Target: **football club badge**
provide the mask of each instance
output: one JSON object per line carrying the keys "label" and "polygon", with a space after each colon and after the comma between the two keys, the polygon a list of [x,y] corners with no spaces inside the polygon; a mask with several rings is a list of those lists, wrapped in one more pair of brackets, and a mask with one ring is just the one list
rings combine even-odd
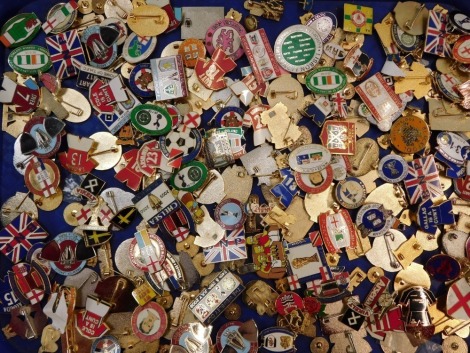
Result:
{"label": "football club badge", "polygon": [[129,77],[129,85],[131,89],[137,96],[145,98],[152,98],[155,94],[155,85],[153,79],[150,63],[140,63],[135,66],[132,70]]}
{"label": "football club badge", "polygon": [[[442,282],[453,281],[459,278],[461,271],[461,266],[458,260],[450,255],[444,254],[435,254],[426,262],[425,269],[435,280]],[[468,252],[468,248],[469,242],[467,242],[467,254]]]}
{"label": "football club badge", "polygon": [[175,55],[171,56],[167,56],[150,60],[153,77],[153,81],[155,84],[155,95],[157,101],[162,101],[186,97],[188,94],[186,79],[182,57],[179,55]]}
{"label": "football club badge", "polygon": [[[434,334],[435,326],[433,325],[431,316],[427,308],[436,302],[436,298],[431,290],[418,286],[413,286],[408,288],[402,292],[398,299],[398,303],[402,304],[403,316],[405,324],[405,331],[417,337],[428,339]],[[453,287],[451,286],[448,293],[450,293]],[[466,304],[466,300],[462,298],[464,300],[461,302]]]}
{"label": "football club badge", "polygon": [[90,65],[99,68],[107,68],[116,60],[118,53],[117,44],[120,34],[119,30],[110,26],[94,25],[86,28],[81,35],[81,40],[85,47],[88,57]]}
{"label": "football club badge", "polygon": [[81,188],[86,190],[92,194],[93,195],[98,196],[101,191],[105,185],[106,183],[105,181],[91,174],[87,174],[85,178],[81,183],[80,186]]}
{"label": "football club badge", "polygon": [[427,199],[433,199],[438,198],[443,195],[443,193],[438,172],[433,155],[428,155],[428,156],[416,159],[409,163],[408,164],[408,173],[404,181],[407,192],[410,200],[410,204],[417,204]]}
{"label": "football club badge", "polygon": [[354,330],[359,331],[366,319],[366,317],[370,316],[370,309],[362,307],[358,301],[352,297],[346,298],[346,304],[347,308],[345,312],[344,312],[340,321],[346,325]]}
{"label": "football club badge", "polygon": [[51,285],[48,277],[45,271],[39,263],[34,261],[30,264],[24,263],[20,263],[13,265],[12,269],[8,273],[9,282],[14,293],[21,303],[25,305],[31,304],[33,305],[39,303],[44,299],[45,295],[50,293]]}
{"label": "football club badge", "polygon": [[137,160],[139,149],[132,149],[122,154],[122,158],[126,163],[125,167],[115,174],[115,178],[121,182],[126,184],[131,190],[136,191],[140,188],[140,184],[142,179],[144,175],[140,170]]}
{"label": "football club badge", "polygon": [[214,211],[214,219],[223,229],[230,230],[241,228],[245,222],[246,216],[243,203],[236,199],[232,198],[225,198],[222,202],[218,203]]}
{"label": "football club badge", "polygon": [[25,183],[29,191],[36,195],[46,198],[57,193],[59,189],[60,175],[59,167],[50,159],[43,159],[39,160],[35,155],[28,163],[25,170]]}
{"label": "football club badge", "polygon": [[80,64],[86,64],[85,56],[80,41],[77,30],[72,30],[67,32],[57,34],[46,38],[46,45],[49,51],[52,63],[58,79],[62,79],[78,75]]}
{"label": "football club badge", "polygon": [[158,179],[134,197],[132,201],[135,205],[137,209],[144,219],[151,227],[155,226],[166,217],[180,208],[180,203],[176,200],[168,186],[160,179]]}
{"label": "football club badge", "polygon": [[89,98],[91,104],[95,110],[101,113],[112,114],[114,110],[115,103],[120,102],[124,102],[128,100],[128,97],[124,85],[119,77],[115,77],[106,83],[100,80],[95,80],[90,87],[89,94]]}
{"label": "football club badge", "polygon": [[260,333],[260,343],[259,352],[264,353],[278,352],[279,353],[295,353],[296,350],[294,342],[295,340],[295,335],[290,331],[284,328],[278,327],[272,327],[262,330]]}
{"label": "football club badge", "polygon": [[87,251],[81,236],[75,233],[68,232],[58,234],[54,240],[46,244],[41,255],[43,259],[51,261],[51,265],[53,270],[58,273],[65,276],[71,276],[80,272],[85,266],[88,259],[95,256],[95,252],[90,247]]}
{"label": "football club badge", "polygon": [[135,219],[137,215],[137,209],[132,206],[128,206],[130,207],[125,207],[117,212],[111,220],[112,224],[117,227],[121,230],[127,229],[132,223]]}
{"label": "football club badge", "polygon": [[367,235],[371,237],[376,237],[381,236],[388,232],[392,226],[395,221],[395,217],[393,217],[393,212],[385,209],[381,204],[374,203],[370,203],[362,206],[359,210],[356,217],[356,224],[358,228],[362,235]]}
{"label": "football club badge", "polygon": [[281,232],[279,228],[270,226],[267,230],[254,236],[246,237],[246,243],[252,246],[252,251],[253,263],[256,265],[257,275],[262,278],[271,279],[276,279],[284,277],[287,270],[285,265],[287,260],[284,246],[281,240]]}
{"label": "football club badge", "polygon": [[155,172],[157,168],[161,167],[162,163],[163,154],[160,148],[158,140],[151,140],[144,143],[140,148],[138,152],[137,160],[139,164],[139,170],[145,175],[149,177]]}
{"label": "football club badge", "polygon": [[206,166],[202,163],[198,161],[192,161],[185,165],[174,174],[172,176],[170,179],[170,183],[172,187],[178,190],[188,191],[192,192],[197,190],[203,186],[208,176],[209,171]]}
{"label": "football club badge", "polygon": [[367,322],[366,331],[373,337],[379,340],[385,339],[387,332],[392,331],[404,331],[404,324],[402,320],[402,311],[400,306],[394,306],[387,310],[383,315],[379,312],[372,314],[370,317],[366,318]]}
{"label": "football club badge", "polygon": [[149,302],[143,306],[140,306],[133,312],[131,320],[132,329],[135,335],[142,341],[147,342],[151,342],[162,337],[166,330],[168,325],[168,320],[166,312],[160,305],[155,302]]}
{"label": "football club badge", "polygon": [[387,155],[380,160],[378,167],[378,171],[380,178],[389,183],[398,183],[405,179],[408,173],[408,166],[405,160],[399,155]]}
{"label": "football club badge", "polygon": [[433,234],[437,231],[438,225],[445,224],[455,224],[455,219],[454,215],[452,211],[453,208],[451,199],[434,206],[432,199],[427,199],[419,205],[417,213],[417,222],[421,229],[427,233]]}
{"label": "football club badge", "polygon": [[356,248],[357,244],[357,238],[354,224],[351,219],[349,213],[346,209],[342,209],[337,212],[332,214],[326,213],[321,213],[318,217],[318,221],[324,245],[329,253],[337,253],[343,248]]}
{"label": "football club badge", "polygon": [[326,258],[319,237],[315,237],[315,232],[312,237],[308,237],[296,242],[286,244],[287,268],[289,276],[294,276],[296,281],[301,284],[321,278],[321,271],[320,269],[327,265]]}
{"label": "football club badge", "polygon": [[83,229],[83,236],[85,244],[88,247],[94,247],[99,246],[108,242],[112,237],[112,232],[105,230],[87,229]]}
{"label": "football club badge", "polygon": [[253,140],[254,146],[259,146],[267,141],[271,141],[271,134],[269,131],[268,127],[261,122],[261,113],[271,108],[267,105],[261,104],[250,107],[244,114],[243,119],[243,127],[253,127]]}
{"label": "football club badge", "polygon": [[318,144],[309,144],[300,146],[291,152],[289,156],[289,164],[292,169],[298,172],[303,173],[313,173],[325,169],[331,160],[331,154],[328,149]]}
{"label": "football club badge", "polygon": [[191,213],[186,206],[178,202],[180,208],[173,213],[163,218],[162,222],[165,230],[169,235],[175,238],[177,242],[183,241],[191,234],[195,234],[195,226],[192,214]]}
{"label": "football club badge", "polygon": [[231,231],[226,231],[226,234],[222,240],[214,246],[208,248],[204,248],[205,263],[215,263],[238,260],[247,258],[247,253],[245,237],[245,232],[243,228],[239,228]]}
{"label": "football club badge", "polygon": [[216,337],[216,345],[219,352],[222,352],[230,347],[236,351],[241,349],[248,353],[258,353],[258,347],[257,336],[258,330],[254,319],[252,319],[246,322],[232,321],[226,323],[220,327]]}
{"label": "football club badge", "polygon": [[154,50],[156,46],[157,42],[157,37],[142,37],[137,35],[136,33],[132,32],[125,41],[122,49],[122,53],[123,57],[127,62],[131,64],[135,64],[144,60],[150,56]]}
{"label": "football club badge", "polygon": [[9,313],[13,309],[22,306],[21,302],[19,300],[16,296],[10,284],[9,279],[7,274],[3,279],[4,280],[0,279],[0,299],[1,303],[0,304],[3,309],[3,313]]}
{"label": "football club badge", "polygon": [[52,16],[49,17],[47,21],[42,24],[42,28],[45,33],[48,34],[60,25],[70,16],[77,10],[78,6],[77,2],[75,0],[71,0],[63,5],[62,3]]}
{"label": "football club badge", "polygon": [[112,304],[91,295],[88,295],[86,302],[85,309],[78,312],[75,319],[76,327],[80,334],[89,339],[94,339],[102,337],[109,329],[109,328],[104,321],[104,318],[108,313],[112,306]]}
{"label": "football club badge", "polygon": [[15,48],[22,45],[27,44],[36,36],[40,29],[41,23],[36,14],[32,13],[22,13],[24,14],[19,14],[13,17],[4,24],[0,31],[0,42],[7,47],[11,48]]}
{"label": "football club badge", "polygon": [[48,238],[48,233],[33,219],[26,212],[22,212],[19,216],[12,220],[5,228],[0,231],[0,252],[9,258],[13,263],[17,263],[25,258],[29,249],[31,249],[34,244]]}
{"label": "football club badge", "polygon": [[165,157],[171,162],[178,162],[180,166],[173,165],[174,168],[180,168],[181,163],[185,164],[195,159],[200,153],[202,146],[202,136],[198,129],[189,129],[184,126],[180,126],[178,129],[170,131],[167,136],[160,136],[159,140],[161,149]]}
{"label": "football club badge", "polygon": [[468,320],[470,317],[470,286],[465,278],[461,278],[450,286],[448,290],[447,297],[446,305],[447,309],[447,314],[453,318],[460,320]]}
{"label": "football club badge", "polygon": [[218,130],[227,134],[228,139],[232,153],[233,158],[237,159],[246,154],[245,144],[243,144],[244,139],[244,130],[240,127],[227,127],[223,128],[219,128]]}
{"label": "football club badge", "polygon": [[316,94],[321,95],[335,94],[343,90],[347,83],[347,78],[345,74],[340,70],[333,67],[322,67],[314,69],[305,77],[307,88]]}
{"label": "football club badge", "polygon": [[16,71],[22,74],[27,75],[37,75],[48,70],[52,65],[49,55],[48,51],[44,48],[37,45],[26,45],[15,49],[9,54],[8,58],[8,62],[11,68]]}
{"label": "football club badge", "polygon": [[30,119],[26,124],[24,128],[23,133],[20,137],[21,152],[24,154],[33,154],[41,158],[49,158],[55,155],[60,147],[61,141],[61,133],[65,127],[65,123],[58,119],[51,117],[44,117],[38,116]]}
{"label": "football club badge", "polygon": [[96,142],[92,139],[86,137],[82,137],[68,133],[67,138],[68,151],[60,153],[58,157],[60,162],[63,167],[72,173],[80,175],[90,173],[98,164],[93,158],[89,158],[88,155],[89,151],[94,148]]}
{"label": "football club badge", "polygon": [[220,90],[226,87],[226,83],[224,79],[224,75],[229,72],[236,68],[236,64],[231,58],[227,56],[223,49],[219,48],[216,48],[210,60],[206,61],[203,59],[198,57],[195,69],[196,74],[200,82],[207,88],[213,90]]}
{"label": "football club badge", "polygon": [[101,80],[105,83],[107,83],[112,79],[118,76],[117,73],[95,67],[83,64],[78,67],[79,71],[77,78],[76,86],[88,90],[93,83],[97,80]]}
{"label": "football club badge", "polygon": [[4,75],[2,83],[2,91],[0,91],[0,103],[12,104],[16,113],[21,114],[28,114],[34,111],[39,106],[40,100],[39,89],[35,88],[30,88],[25,86],[19,85],[8,77]]}
{"label": "football club badge", "polygon": [[430,10],[429,14],[425,40],[424,52],[444,57],[444,56],[451,57],[451,50],[450,45],[447,41],[447,34],[446,27],[448,20],[448,14],[443,12],[439,12],[434,10]]}
{"label": "football club badge", "polygon": [[362,6],[354,4],[344,4],[344,23],[343,27],[344,31],[365,34],[372,34],[373,24],[373,8],[369,7]]}
{"label": "football club badge", "polygon": [[295,180],[294,172],[289,168],[284,168],[280,170],[280,177],[283,178],[282,181],[270,189],[271,193],[275,196],[284,207],[288,207],[292,202],[295,196],[299,193],[299,189]]}
{"label": "football club badge", "polygon": [[356,128],[354,122],[340,121],[336,121],[330,120],[324,123],[320,136],[323,145],[332,153],[337,154],[354,155],[355,151],[356,135]]}
{"label": "football club badge", "polygon": [[225,107],[219,110],[215,116],[215,122],[216,126],[221,127],[241,127],[243,123],[243,117],[245,113],[243,109],[238,107],[230,106],[229,107]]}
{"label": "football club badge", "polygon": [[137,242],[137,244],[140,250],[140,258],[145,267],[147,272],[151,273],[155,273],[162,270],[162,264],[165,260],[165,256],[166,252],[161,251],[157,251],[151,241],[148,231],[145,229],[135,232],[134,236]]}
{"label": "football club badge", "polygon": [[157,136],[166,135],[172,128],[172,118],[169,112],[165,108],[151,104],[142,104],[132,109],[131,114],[131,121],[134,127],[138,130],[145,133],[153,136]]}

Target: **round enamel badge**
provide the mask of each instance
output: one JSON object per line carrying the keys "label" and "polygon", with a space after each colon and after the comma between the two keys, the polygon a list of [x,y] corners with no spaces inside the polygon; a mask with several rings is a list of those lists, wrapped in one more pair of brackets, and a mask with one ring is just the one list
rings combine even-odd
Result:
{"label": "round enamel badge", "polygon": [[155,96],[155,87],[152,74],[151,68],[149,63],[142,63],[135,66],[132,70],[129,77],[129,84],[132,91],[137,95],[143,98],[149,98]]}
{"label": "round enamel badge", "polygon": [[318,33],[312,28],[302,25],[295,25],[287,28],[277,37],[274,48],[275,57],[279,64],[286,70],[290,72],[297,73],[305,72],[311,70],[320,60],[322,53],[322,39]]}
{"label": "round enamel badge", "polygon": [[207,50],[211,56],[216,48],[221,48],[229,58],[236,60],[242,56],[244,51],[241,43],[241,39],[246,33],[246,31],[240,23],[234,20],[225,18],[217,21],[207,29],[205,41]]}
{"label": "round enamel badge", "polygon": [[163,307],[156,303],[151,301],[143,306],[138,306],[132,314],[131,323],[134,334],[141,340],[145,342],[151,342],[162,337],[167,327],[167,315]]}

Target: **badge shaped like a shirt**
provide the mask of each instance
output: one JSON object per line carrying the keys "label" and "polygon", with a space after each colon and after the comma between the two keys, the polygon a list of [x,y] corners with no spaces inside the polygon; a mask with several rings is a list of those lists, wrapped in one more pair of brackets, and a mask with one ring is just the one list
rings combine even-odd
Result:
{"label": "badge shaped like a shirt", "polygon": [[64,168],[65,168],[72,173],[80,175],[90,173],[98,164],[96,161],[88,157],[88,153],[93,147],[96,142],[92,139],[85,137],[81,137],[71,134],[67,134],[67,141],[69,149],[68,151],[59,154],[59,160]]}
{"label": "badge shaped like a shirt", "polygon": [[208,61],[198,58],[196,63],[195,70],[197,76],[199,80],[206,88],[214,90],[220,90],[226,87],[226,84],[224,79],[224,75],[228,72],[232,71],[237,65],[233,60],[229,58],[221,48],[217,48],[214,52],[211,59]]}
{"label": "badge shaped like a shirt", "polygon": [[283,178],[282,182],[276,185],[270,190],[273,195],[278,198],[280,202],[283,206],[288,207],[292,202],[294,197],[299,191],[294,175],[293,171],[289,168],[285,168],[280,170],[280,174]]}
{"label": "badge shaped like a shirt", "polygon": [[120,78],[121,77],[115,77],[107,83],[97,79],[91,86],[90,89],[89,99],[94,109],[101,113],[113,114],[115,103],[120,102],[128,101],[128,97],[124,86]]}
{"label": "badge shaped like a shirt", "polygon": [[6,75],[3,79],[2,86],[3,90],[0,93],[0,103],[14,104],[15,112],[19,114],[28,114],[34,111],[38,107],[40,99],[39,89],[35,88],[31,88],[24,86],[19,85],[8,77]]}
{"label": "badge shaped like a shirt", "polygon": [[167,185],[160,179],[158,179],[133,198],[132,201],[135,205],[137,209],[141,214],[144,220],[147,221],[150,226],[155,226],[167,216],[179,209],[180,205]]}
{"label": "badge shaped like a shirt", "polygon": [[76,328],[83,336],[87,338],[94,339],[102,337],[110,328],[103,322],[104,318],[110,310],[112,305],[93,296],[89,295],[86,301],[86,306],[85,310],[79,311],[76,316]]}
{"label": "badge shaped like a shirt", "polygon": [[437,205],[434,205],[431,199],[428,199],[419,205],[417,213],[417,221],[422,230],[428,233],[433,234],[437,231],[438,225],[443,224],[452,224],[455,222],[455,218],[451,208],[453,208],[451,200],[445,201]]}

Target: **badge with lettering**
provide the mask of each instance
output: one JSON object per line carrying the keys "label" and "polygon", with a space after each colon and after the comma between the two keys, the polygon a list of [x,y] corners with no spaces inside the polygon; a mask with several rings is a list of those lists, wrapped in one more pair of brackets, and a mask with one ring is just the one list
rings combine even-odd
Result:
{"label": "badge with lettering", "polygon": [[86,137],[82,137],[68,133],[67,136],[68,151],[60,153],[58,157],[61,164],[65,168],[72,173],[80,175],[89,173],[99,164],[93,159],[88,156],[89,152],[94,146],[96,143],[94,140]]}
{"label": "badge with lettering", "polygon": [[89,94],[90,103],[97,112],[110,114],[113,113],[115,103],[120,102],[124,102],[128,100],[128,95],[127,97],[126,91],[120,77],[116,77],[112,79],[107,83],[102,82],[104,81],[98,80],[94,81],[90,87]]}
{"label": "badge with lettering", "polygon": [[79,72],[77,77],[77,81],[76,85],[81,88],[87,89],[88,90],[93,83],[97,80],[101,80],[105,83],[107,83],[112,79],[119,75],[114,72],[83,64],[82,63],[79,67]]}
{"label": "badge with lettering", "polygon": [[155,89],[156,101],[164,101],[172,99],[182,98],[187,96],[188,92],[185,73],[182,58],[179,54],[172,56],[167,56],[150,60],[151,67]]}
{"label": "badge with lettering", "polygon": [[45,48],[35,45],[26,45],[15,49],[9,54],[8,58],[8,62],[11,68],[16,71],[25,75],[37,75],[42,72],[48,71],[52,64],[49,54]]}
{"label": "badge with lettering", "polygon": [[321,213],[318,217],[318,221],[324,245],[329,253],[337,253],[343,248],[349,249],[350,248],[356,248],[357,244],[357,238],[355,228],[348,211],[344,209],[340,209],[337,213]]}
{"label": "badge with lettering", "polygon": [[292,202],[294,198],[299,192],[297,184],[295,180],[294,172],[289,168],[284,168],[280,170],[280,176],[282,179],[282,181],[270,189],[271,193],[275,196],[284,207],[288,207]]}
{"label": "badge with lettering", "polygon": [[37,157],[33,157],[28,163],[25,170],[25,183],[29,191],[36,195],[44,197],[48,197],[55,194],[59,191],[60,175],[59,167],[50,159],[38,159]]}
{"label": "badge with lettering", "polygon": [[381,204],[373,203],[362,205],[362,207],[359,210],[356,217],[356,224],[362,235],[367,235],[371,237],[376,237],[381,236],[388,232],[392,226],[395,221],[392,211],[386,210]]}
{"label": "badge with lettering", "polygon": [[[94,251],[92,250],[84,254],[78,254],[79,243],[81,242],[80,249],[85,247],[82,237],[76,233],[68,232],[57,234],[54,240],[46,244],[41,255],[43,259],[51,261],[51,266],[54,271],[65,276],[71,276],[80,272],[85,267],[87,259],[94,256]],[[87,256],[81,256],[83,255],[89,255]],[[85,259],[81,257],[87,257]]]}
{"label": "badge with lettering", "polygon": [[93,25],[85,29],[81,35],[81,40],[84,45],[88,55],[90,65],[99,68],[107,68],[116,60],[118,52],[116,43],[119,38],[120,34],[119,30],[111,26]]}
{"label": "badge with lettering", "polygon": [[324,123],[320,136],[322,143],[331,153],[336,154],[354,155],[356,150],[355,146],[356,142],[356,128],[354,122],[340,121],[329,120]]}
{"label": "badge with lettering", "polygon": [[39,89],[35,88],[30,88],[25,86],[19,85],[8,77],[4,75],[2,85],[2,91],[0,91],[0,103],[12,104],[16,113],[21,114],[28,114],[34,111],[39,106],[40,100]]}
{"label": "badge with lettering", "polygon": [[76,14],[78,6],[77,2],[73,0],[70,0],[68,3],[56,4],[59,5],[57,9],[52,16],[48,16],[47,21],[42,24],[42,28],[45,33],[48,34],[56,28],[60,28],[63,24],[68,18],[72,17],[74,12],[76,17]]}
{"label": "badge with lettering", "polygon": [[437,226],[443,224],[454,224],[455,220],[454,215],[452,211],[453,208],[451,199],[434,206],[432,199],[428,199],[419,205],[417,213],[417,222],[421,229],[427,233],[434,234],[437,230]]}
{"label": "badge with lettering", "polygon": [[158,339],[163,336],[163,335],[166,330],[168,323],[167,315],[164,309],[160,305],[155,302],[150,302],[142,306],[140,306],[133,312],[131,320],[132,329],[135,335],[142,341],[147,342],[151,342]]}
{"label": "badge with lettering", "polygon": [[[159,246],[157,251],[156,247],[152,243],[148,230],[143,229],[134,233],[134,234],[137,245],[140,251],[140,260],[145,267],[145,271],[151,273],[155,273],[162,270],[162,265],[165,260],[166,256],[166,252],[160,238],[157,237],[157,244],[160,240]],[[131,242],[130,252],[133,247]]]}
{"label": "badge with lettering", "polygon": [[305,78],[307,87],[311,91],[316,94],[323,95],[333,94],[339,92],[345,87],[347,83],[347,79],[345,74],[340,70],[333,67],[319,67],[310,72]]}
{"label": "badge with lettering", "polygon": [[175,198],[166,184],[160,179],[158,179],[134,197],[132,201],[144,219],[144,220],[148,222],[150,226],[154,227],[166,217],[180,208],[180,203]]}
{"label": "badge with lettering", "polygon": [[298,172],[303,173],[311,173],[323,170],[330,163],[331,159],[331,155],[330,151],[321,145],[315,144],[307,144],[309,145],[300,146],[290,153],[289,158],[289,164],[292,169]]}
{"label": "badge with lettering", "polygon": [[112,304],[91,295],[88,295],[85,308],[84,310],[80,310],[76,315],[75,322],[77,330],[85,337],[91,339],[101,338],[109,329],[108,325],[104,322],[104,318],[108,313],[112,306]]}
{"label": "badge with lettering", "polygon": [[210,60],[206,62],[203,58],[198,58],[196,63],[195,70],[197,76],[199,80],[206,88],[214,90],[220,90],[226,87],[226,83],[224,79],[224,75],[228,72],[232,71],[237,66],[235,62],[225,54],[224,50],[220,48],[216,48]]}
{"label": "badge with lettering", "polygon": [[294,353],[296,350],[294,342],[295,335],[290,331],[286,329],[279,327],[272,327],[262,330],[260,333],[260,343],[259,352],[264,353],[270,353],[274,352],[283,353]]}

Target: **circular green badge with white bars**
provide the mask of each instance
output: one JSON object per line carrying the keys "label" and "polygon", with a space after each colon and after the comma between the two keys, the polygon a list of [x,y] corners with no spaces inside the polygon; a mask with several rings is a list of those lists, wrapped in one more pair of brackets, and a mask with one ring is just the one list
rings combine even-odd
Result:
{"label": "circular green badge with white bars", "polygon": [[316,94],[323,95],[327,95],[334,94],[342,90],[346,86],[347,82],[347,78],[345,74],[337,68],[333,67],[320,67],[310,72],[306,77],[306,85],[310,91]]}
{"label": "circular green badge with white bars", "polygon": [[29,75],[36,75],[40,72],[44,72],[50,69],[52,65],[49,53],[46,49],[40,46],[36,45],[27,45],[16,48],[10,54],[8,58],[8,62],[11,68],[17,72],[22,74]]}

